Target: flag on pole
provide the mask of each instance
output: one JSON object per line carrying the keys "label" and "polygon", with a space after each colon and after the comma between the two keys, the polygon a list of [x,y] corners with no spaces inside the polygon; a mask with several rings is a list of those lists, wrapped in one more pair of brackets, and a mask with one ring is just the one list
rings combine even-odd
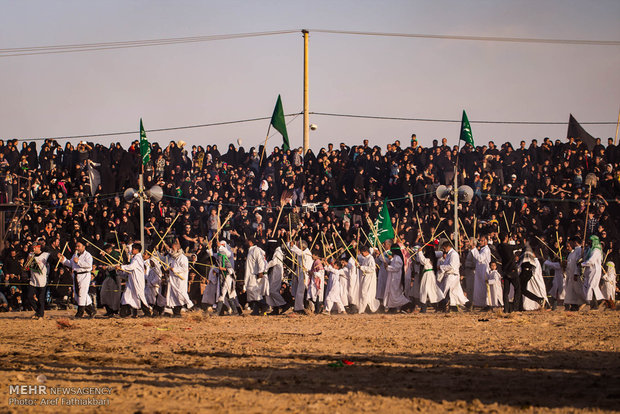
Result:
{"label": "flag on pole", "polygon": [[140,119],[140,141],[139,145],[140,149],[140,153],[142,158],[142,165],[146,165],[150,160],[150,153],[151,151],[149,143],[147,140],[145,131],[143,125],[141,117]]}
{"label": "flag on pole", "polygon": [[273,113],[271,120],[271,124],[276,130],[282,134],[283,138],[283,143],[282,147],[284,151],[288,150],[290,148],[288,135],[287,132],[282,102],[279,94],[277,100]]}
{"label": "flag on pole", "polygon": [[[375,227],[377,234],[378,242],[382,243],[386,240],[391,239],[395,236],[390,217],[386,200],[384,200],[382,208],[378,217],[375,223]],[[377,240],[374,240],[374,243],[377,244]]]}
{"label": "flag on pole", "polygon": [[463,112],[461,126],[460,140],[462,140],[468,143],[474,147],[475,147],[472,133],[469,121],[465,111],[464,109]]}
{"label": "flag on pole", "polygon": [[572,114],[569,114],[569,119],[567,135],[567,139],[573,138],[576,139],[580,139],[587,146],[590,151],[592,151],[596,143],[595,138],[590,135],[577,121]]}

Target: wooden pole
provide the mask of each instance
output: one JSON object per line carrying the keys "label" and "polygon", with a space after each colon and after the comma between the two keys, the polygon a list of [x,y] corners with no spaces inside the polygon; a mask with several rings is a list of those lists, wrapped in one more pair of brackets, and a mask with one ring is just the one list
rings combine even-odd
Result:
{"label": "wooden pole", "polygon": [[271,124],[271,120],[270,122],[266,136],[265,141],[261,155],[261,157],[259,163],[259,168],[262,164],[262,162],[266,149],[266,147],[269,135]]}
{"label": "wooden pole", "polygon": [[304,68],[303,91],[303,155],[305,156],[309,148],[309,70],[308,47],[308,40],[309,34],[308,30],[302,30],[304,41]]}
{"label": "wooden pole", "polygon": [[[61,254],[64,258],[64,254],[65,250],[68,246],[68,242],[66,242],[61,252]],[[54,269],[55,270],[57,270],[60,263],[60,260],[59,260],[56,265]]]}

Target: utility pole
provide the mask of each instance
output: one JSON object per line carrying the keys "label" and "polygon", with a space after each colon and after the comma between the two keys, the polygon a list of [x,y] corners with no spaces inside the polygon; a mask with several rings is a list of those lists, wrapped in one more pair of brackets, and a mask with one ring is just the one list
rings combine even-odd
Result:
{"label": "utility pole", "polygon": [[304,82],[303,89],[304,93],[303,100],[303,155],[305,155],[309,148],[309,84],[308,61],[308,39],[309,31],[303,28],[302,32],[304,37]]}

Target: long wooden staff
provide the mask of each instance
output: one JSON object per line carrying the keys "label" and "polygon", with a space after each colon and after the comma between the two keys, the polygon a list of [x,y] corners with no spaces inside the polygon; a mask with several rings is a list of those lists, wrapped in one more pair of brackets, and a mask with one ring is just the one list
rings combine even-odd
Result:
{"label": "long wooden staff", "polygon": [[156,251],[161,243],[165,238],[176,221],[181,214],[179,213],[174,219],[169,226],[161,239],[158,243],[153,250]]}
{"label": "long wooden staff", "polygon": [[153,252],[149,252],[147,251],[148,254],[152,256],[151,257],[158,261],[163,267],[164,265],[164,270],[171,271],[172,271],[173,274],[183,280],[185,280],[185,278],[181,275],[174,271],[171,266],[161,260],[158,256],[153,254]]}
{"label": "long wooden staff", "polygon": [[231,211],[227,216],[226,220],[220,225],[215,234],[209,242],[210,243],[212,243],[219,234],[223,228],[227,223],[233,215]]}
{"label": "long wooden staff", "polygon": [[[64,256],[65,249],[68,247],[68,242],[66,242],[61,252],[61,256],[65,257]],[[54,269],[55,270],[57,270],[58,267],[61,262],[59,259]]]}
{"label": "long wooden staff", "polygon": [[359,262],[358,262],[356,257],[354,257],[354,256],[350,249],[344,241],[341,236],[340,233],[336,233],[338,237],[349,254],[354,260],[359,267]]}
{"label": "long wooden staff", "polygon": [[114,260],[117,264],[121,264],[120,260],[115,259],[114,257],[110,255],[106,252],[90,241],[88,239],[84,238],[82,239],[92,246],[99,250],[101,253],[108,257],[109,257]]}

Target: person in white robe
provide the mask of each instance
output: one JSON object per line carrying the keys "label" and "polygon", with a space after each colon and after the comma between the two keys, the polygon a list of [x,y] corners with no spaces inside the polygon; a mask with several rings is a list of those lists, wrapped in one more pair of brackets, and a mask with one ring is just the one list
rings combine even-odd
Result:
{"label": "person in white robe", "polygon": [[579,238],[575,237],[569,241],[569,249],[572,249],[567,257],[566,274],[565,296],[564,300],[565,308],[574,311],[578,310],[585,302],[585,298],[583,294],[583,284],[581,280],[581,268],[577,263],[582,259],[583,251]]}
{"label": "person in white robe", "polygon": [[467,299],[464,295],[460,281],[460,259],[458,254],[452,247],[449,241],[445,241],[441,246],[442,252],[437,252],[438,260],[438,266],[437,279],[440,286],[445,297],[444,301],[437,306],[441,309],[448,306],[447,311],[458,311],[459,307],[467,304]]}
{"label": "person in white robe", "polygon": [[312,255],[305,240],[301,240],[294,243],[289,243],[288,248],[295,256],[295,273],[291,285],[291,291],[294,297],[294,313],[305,314],[305,310],[304,301],[306,289],[309,281],[309,272],[313,263]]}
{"label": "person in white robe", "polygon": [[217,296],[219,285],[219,281],[217,268],[211,267],[208,272],[205,288],[201,299],[201,303],[203,307],[203,310],[207,311],[209,307],[211,307],[215,305],[217,301]]}
{"label": "person in white robe", "polygon": [[77,241],[75,248],[75,252],[70,261],[59,253],[58,258],[64,266],[71,268],[73,276],[73,285],[74,299],[79,308],[74,318],[82,318],[85,310],[90,318],[95,317],[96,310],[89,295],[89,289],[92,277],[91,273],[93,266],[93,260],[92,256],[86,249],[84,243]]}
{"label": "person in white robe", "polygon": [[478,246],[469,250],[475,263],[474,279],[473,302],[473,306],[485,308],[490,305],[489,297],[488,296],[487,281],[486,277],[488,273],[488,268],[491,261],[491,251],[488,245],[486,236],[481,236],[478,241]]}
{"label": "person in white robe", "polygon": [[249,248],[247,254],[245,265],[245,272],[243,289],[246,293],[248,302],[252,311],[251,315],[257,316],[263,314],[266,307],[266,303],[264,299],[269,294],[269,282],[267,276],[267,264],[264,250],[255,244],[255,239],[248,239]]}
{"label": "person in white robe", "polygon": [[314,310],[316,314],[322,313],[323,307],[323,301],[325,289],[325,273],[323,265],[319,257],[318,251],[313,251],[313,257],[314,261],[309,274],[309,281],[307,293],[308,297],[308,300],[314,304]]}
{"label": "person in white robe", "polygon": [[502,279],[501,275],[497,269],[497,263],[493,261],[489,264],[489,268],[486,277],[486,284],[488,287],[488,292],[489,306],[492,308],[503,307],[503,298]]}
{"label": "person in white robe", "polygon": [[349,305],[349,309],[350,313],[358,313],[359,309],[360,293],[360,283],[359,279],[358,262],[352,255],[347,262],[347,300]]}
{"label": "person in white robe", "polygon": [[376,274],[377,266],[368,246],[360,246],[360,253],[357,258],[359,264],[360,286],[360,296],[358,310],[359,313],[369,312],[374,313],[378,311],[380,304],[379,300],[376,299],[376,294],[377,278]]}
{"label": "person in white robe", "polygon": [[[149,253],[145,251],[144,253],[145,261],[145,295],[147,302],[147,304],[153,308],[153,314],[158,313],[159,309],[159,306],[165,306],[165,298],[161,295],[162,279],[162,273],[161,264],[155,259],[151,257]],[[157,299],[161,297],[163,300],[163,304],[161,299]]]}
{"label": "person in white robe", "polygon": [[427,303],[436,304],[443,300],[445,297],[440,287],[437,283],[433,262],[436,258],[434,247],[428,246],[422,249],[417,246],[413,248],[416,253],[414,257],[417,263],[419,263],[421,269],[419,297],[421,313],[426,313],[427,309]]}
{"label": "person in white robe", "polygon": [[566,276],[563,270],[560,262],[547,259],[543,264],[543,269],[546,269],[553,277],[552,287],[549,292],[550,298],[551,309],[556,310],[558,304],[563,305],[565,297],[566,283]]}
{"label": "person in white robe", "polygon": [[398,246],[393,246],[388,255],[391,258],[389,263],[386,268],[388,273],[387,276],[385,292],[383,300],[384,308],[390,311],[399,311],[406,305],[410,304],[410,300],[404,295],[404,288],[403,284],[404,274],[404,263],[402,254]]}
{"label": "person in white robe", "polygon": [[129,264],[117,266],[117,270],[126,272],[128,276],[126,288],[121,297],[121,317],[126,317],[131,313],[132,317],[136,318],[138,309],[142,309],[145,316],[151,316],[151,308],[148,304],[145,294],[145,266],[144,259],[141,252],[142,248],[141,243],[134,243],[131,250],[132,256]]}
{"label": "person in white robe", "polygon": [[166,256],[164,262],[167,267],[168,288],[166,298],[166,308],[172,308],[174,317],[181,317],[181,310],[185,305],[189,310],[194,306],[188,294],[189,266],[189,262],[181,247],[179,240],[175,238],[171,249]]}
{"label": "person in white robe", "polygon": [[527,245],[520,259],[519,268],[523,298],[523,310],[528,311],[542,309],[547,299],[547,294],[542,273],[542,268],[538,259],[533,253],[530,247]]}
{"label": "person in white robe", "polygon": [[281,294],[280,291],[284,274],[284,252],[282,246],[278,246],[275,250],[271,259],[267,265],[267,269],[269,272],[269,292],[266,298],[267,305],[273,309],[270,315],[277,315],[285,312],[288,308],[287,303]]}
{"label": "person in white robe", "polygon": [[612,309],[616,308],[615,304],[616,286],[616,275],[615,264],[611,261],[607,261],[605,270],[601,278],[601,292],[603,296],[604,300],[606,300],[608,307]]}
{"label": "person in white robe", "polygon": [[326,264],[324,268],[328,276],[328,281],[326,291],[324,314],[330,314],[335,307],[336,313],[345,313],[345,308],[342,302],[340,278],[344,276],[344,271],[341,267],[339,260],[333,260],[332,264]]}
{"label": "person in white robe", "polygon": [[386,252],[390,251],[393,241],[390,239],[383,241],[383,249],[377,249],[375,253],[377,256],[376,262],[379,266],[377,285],[376,299],[380,301],[382,307],[385,294],[386,286],[388,275],[387,267],[389,264],[390,260],[387,256]]}
{"label": "person in white robe", "polygon": [[584,260],[580,266],[584,268],[583,277],[583,295],[586,301],[593,310],[598,309],[599,301],[604,298],[600,289],[600,283],[602,272],[602,250],[599,237],[593,234],[589,239],[590,245],[586,252]]}
{"label": "person in white robe", "polygon": [[244,314],[238,299],[236,288],[236,279],[233,264],[234,256],[232,250],[227,246],[220,245],[217,252],[216,257],[218,281],[217,284],[219,287],[217,293],[217,306],[215,311],[215,315],[222,316],[224,307],[226,307],[240,316]]}

